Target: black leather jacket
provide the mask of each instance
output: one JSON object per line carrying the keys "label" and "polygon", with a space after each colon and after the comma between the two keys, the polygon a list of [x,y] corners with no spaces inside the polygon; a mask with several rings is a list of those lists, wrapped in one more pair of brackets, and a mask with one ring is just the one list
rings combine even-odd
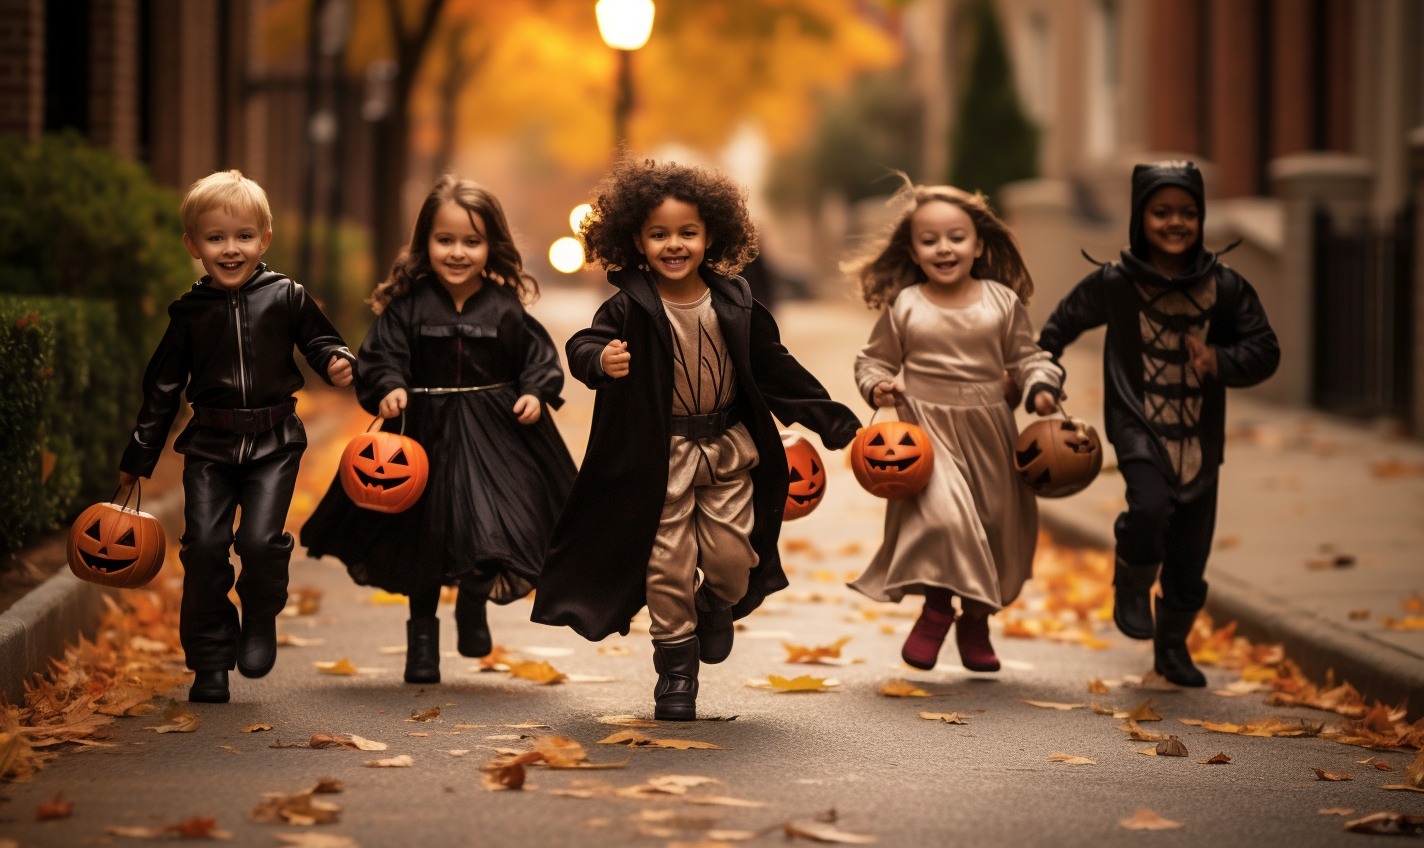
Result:
{"label": "black leather jacket", "polygon": [[[333,355],[356,362],[335,329],[302,286],[263,266],[241,287],[230,292],[213,286],[206,275],[169,308],[170,323],[147,368],[143,382],[144,402],[120,465],[122,471],[144,477],[151,476],[179,408],[181,392],[187,387],[187,400],[196,408],[257,409],[286,403],[305,382],[291,354],[294,343],[316,373],[328,380],[326,370]],[[305,448],[306,436],[300,420],[293,413],[271,428],[257,433],[241,433],[200,425],[194,417],[176,441],[174,450],[185,455],[234,464],[261,460],[277,453]]]}

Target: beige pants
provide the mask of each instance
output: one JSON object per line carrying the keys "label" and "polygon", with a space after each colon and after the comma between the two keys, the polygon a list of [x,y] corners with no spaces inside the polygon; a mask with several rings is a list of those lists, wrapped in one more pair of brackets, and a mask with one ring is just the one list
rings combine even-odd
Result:
{"label": "beige pants", "polygon": [[700,566],[706,586],[727,602],[736,602],[746,594],[750,570],[759,562],[749,538],[754,525],[753,488],[750,471],[759,462],[755,445],[744,425],[738,424],[713,441],[700,442],[675,436],[671,438],[669,475],[666,498],[647,570],[646,594],[654,640],[675,640],[693,633],[698,619],[695,604],[696,572]]}

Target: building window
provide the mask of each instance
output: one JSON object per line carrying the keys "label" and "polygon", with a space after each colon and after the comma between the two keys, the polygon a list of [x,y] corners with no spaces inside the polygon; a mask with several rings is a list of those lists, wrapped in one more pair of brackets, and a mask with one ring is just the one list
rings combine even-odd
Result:
{"label": "building window", "polygon": [[45,5],[44,108],[44,132],[54,132],[71,129],[87,135],[89,127],[89,2],[84,0],[73,2],[50,2]]}

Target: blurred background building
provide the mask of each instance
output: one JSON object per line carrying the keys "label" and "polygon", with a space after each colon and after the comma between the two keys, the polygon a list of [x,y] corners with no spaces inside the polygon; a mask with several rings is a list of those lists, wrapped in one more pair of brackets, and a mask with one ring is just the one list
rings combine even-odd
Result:
{"label": "blurred background building", "polygon": [[1176,156],[1195,159],[1208,175],[1208,246],[1242,243],[1226,258],[1259,289],[1286,351],[1280,374],[1258,391],[1286,402],[1424,425],[1424,265],[1417,258],[1424,181],[1424,2],[1415,0],[659,0],[646,47],[620,50],[599,30],[591,0],[0,0],[0,132],[32,138],[67,129],[146,167],[158,183],[178,189],[215,168],[238,167],[265,185],[279,214],[272,262],[312,286],[343,323],[365,320],[360,300],[402,244],[413,208],[436,174],[449,167],[488,184],[503,198],[532,268],[546,286],[599,283],[590,269],[555,270],[548,246],[570,234],[569,216],[607,165],[618,128],[634,153],[716,164],[750,186],[771,272],[784,295],[847,298],[849,287],[837,266],[883,224],[895,168],[922,182],[952,181],[988,192],[1015,228],[1038,282],[1035,322],[1089,269],[1078,250],[1109,260],[1125,242],[1129,171],[1135,162]]}

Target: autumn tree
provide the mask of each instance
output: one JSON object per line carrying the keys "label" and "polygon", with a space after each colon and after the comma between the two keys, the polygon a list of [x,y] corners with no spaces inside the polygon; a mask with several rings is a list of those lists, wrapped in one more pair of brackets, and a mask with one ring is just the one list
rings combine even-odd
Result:
{"label": "autumn tree", "polygon": [[979,190],[993,197],[1005,183],[1034,177],[1037,172],[1038,130],[1026,116],[1021,106],[1010,60],[993,0],[972,0],[967,10],[967,19],[972,29],[973,46],[967,77],[967,84],[960,101],[952,144],[949,182],[970,190]]}

